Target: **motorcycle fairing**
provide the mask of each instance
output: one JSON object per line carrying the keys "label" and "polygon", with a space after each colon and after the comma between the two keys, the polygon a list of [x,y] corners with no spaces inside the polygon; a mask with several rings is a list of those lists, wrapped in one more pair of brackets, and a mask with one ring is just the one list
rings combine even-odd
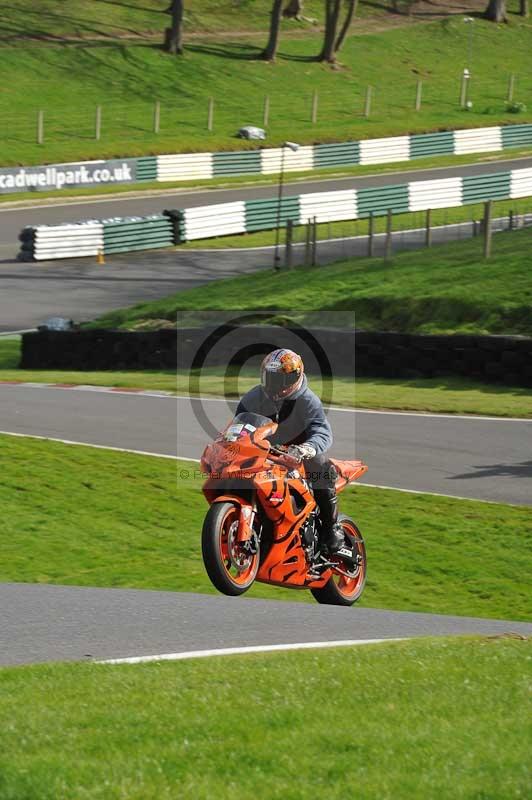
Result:
{"label": "motorcycle fairing", "polygon": [[340,460],[332,458],[330,460],[337,470],[338,475],[335,486],[338,493],[350,483],[355,481],[368,471],[368,467],[360,460]]}

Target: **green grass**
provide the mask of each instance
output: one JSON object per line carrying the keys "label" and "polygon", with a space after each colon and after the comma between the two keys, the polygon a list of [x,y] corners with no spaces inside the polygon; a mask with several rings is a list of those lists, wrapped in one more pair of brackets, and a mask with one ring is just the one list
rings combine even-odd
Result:
{"label": "green grass", "polygon": [[482,257],[482,244],[480,239],[441,245],[428,250],[399,253],[388,265],[379,259],[358,259],[338,262],[324,267],[299,268],[274,274],[271,269],[236,278],[216,281],[201,287],[177,293],[162,299],[111,312],[90,324],[94,327],[134,328],[150,319],[179,320],[180,325],[197,324],[206,319],[213,320],[213,310],[221,318],[244,310],[248,313],[275,309],[275,317],[307,324],[324,324],[324,319],[333,320],[336,326],[352,324],[354,316],[357,328],[364,330],[390,330],[414,333],[532,334],[532,285],[529,274],[529,261],[532,233],[531,228],[494,236],[492,258],[486,262]]}
{"label": "green grass", "polygon": [[[532,417],[532,389],[497,385],[447,376],[435,378],[405,380],[385,378],[357,378],[355,383],[350,379],[338,377],[331,380],[310,376],[312,386],[319,395],[327,397],[333,405],[350,407],[483,415],[507,417]],[[186,371],[110,371],[101,372],[40,370],[20,370],[18,366],[20,355],[19,343],[0,339],[0,381],[26,381],[48,383],[86,384],[168,391],[187,396],[190,392],[190,374]],[[224,377],[216,368],[206,368],[194,375],[199,382],[199,390],[202,396],[239,397],[257,382],[257,371],[253,369],[234,370]]]}
{"label": "green grass", "polygon": [[[216,593],[206,576],[201,560],[199,538],[207,506],[200,492],[202,481],[196,464],[42,441],[0,436],[0,501],[3,519],[3,542],[0,554],[0,580]],[[532,610],[527,581],[532,565],[532,509],[526,508],[360,487],[343,492],[340,503],[343,511],[354,516],[364,533],[368,555],[368,584],[362,600],[363,606],[508,619],[528,619]],[[305,593],[255,584],[248,596],[299,601],[314,601]]]}
{"label": "green grass", "polygon": [[[275,245],[276,235],[274,230],[207,239],[191,241],[179,246],[179,250],[184,249],[248,248]],[[431,211],[431,227],[464,222],[482,221],[484,212],[484,204],[473,204],[460,207],[444,209],[435,209]],[[319,241],[334,238],[345,238],[368,235],[368,218],[356,220],[317,224],[317,234]],[[532,210],[532,198],[497,201],[493,203],[493,217],[507,216],[511,210],[517,215],[530,214]],[[398,213],[393,216],[393,231],[398,232],[426,227],[426,211]],[[296,225],[293,230],[294,243],[306,243],[307,229],[306,225]],[[374,218],[374,233],[382,233],[386,231],[387,220],[385,215]],[[297,186],[288,188],[287,194],[294,194],[298,191]],[[502,167],[494,165],[494,171],[502,171]],[[284,244],[284,230],[280,240]],[[391,175],[390,184],[396,183]],[[349,251],[349,243],[346,243],[346,250]]]}
{"label": "green grass", "polygon": [[366,800],[393,798],[397,800],[481,800],[515,800],[526,796],[529,785],[529,702],[525,664],[531,653],[530,641],[482,639],[422,640],[334,650],[243,656],[186,662],[115,666],[80,664],[45,665],[0,670],[0,711],[6,722],[0,732],[0,796],[3,800],[89,798],[96,800],[191,800],[277,798],[304,800],[323,796],[336,800],[350,796]]}
{"label": "green grass", "polygon": [[[75,44],[24,44],[15,41],[2,47],[2,90],[0,102],[3,164],[55,162],[91,158],[195,150],[232,149],[243,147],[233,135],[242,124],[261,123],[264,95],[270,95],[271,107],[268,142],[271,146],[296,136],[303,143],[361,138],[459,127],[482,126],[531,120],[530,111],[520,115],[507,113],[505,100],[509,73],[518,74],[516,99],[532,107],[532,80],[527,66],[532,42],[532,24],[513,15],[510,25],[498,26],[478,18],[475,22],[472,70],[472,111],[464,112],[458,107],[459,79],[466,60],[468,29],[461,17],[350,37],[341,54],[342,67],[336,70],[309,60],[320,48],[320,34],[283,39],[279,61],[273,66],[257,59],[263,39],[228,36],[219,41],[198,38],[189,44],[186,56],[178,60],[163,53],[151,39],[138,44],[112,38]],[[35,144],[35,121],[38,108],[45,110],[45,144]],[[374,108],[369,120],[363,116],[363,99],[366,85],[374,86]],[[161,133],[156,135],[151,132],[154,98],[161,100]],[[424,79],[424,98],[421,112],[412,112],[417,78]],[[320,92],[319,120],[313,126],[310,121],[311,96],[315,88]],[[94,141],[94,112],[99,103],[103,109],[102,140]],[[216,104],[214,132],[206,131],[208,97],[213,96]]]}

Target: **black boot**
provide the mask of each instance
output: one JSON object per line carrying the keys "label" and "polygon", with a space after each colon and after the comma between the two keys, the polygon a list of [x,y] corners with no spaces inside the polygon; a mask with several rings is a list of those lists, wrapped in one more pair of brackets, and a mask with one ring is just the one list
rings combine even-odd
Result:
{"label": "black boot", "polygon": [[345,545],[345,538],[342,527],[338,522],[338,501],[334,485],[326,489],[321,489],[315,490],[315,498],[320,510],[321,523],[322,523],[320,539],[320,549],[325,549],[330,556],[336,553]]}

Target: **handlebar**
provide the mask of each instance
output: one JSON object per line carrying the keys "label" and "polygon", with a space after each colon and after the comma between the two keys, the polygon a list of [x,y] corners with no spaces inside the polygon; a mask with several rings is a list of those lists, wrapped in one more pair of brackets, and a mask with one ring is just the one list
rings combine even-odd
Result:
{"label": "handlebar", "polygon": [[287,447],[271,445],[269,450],[268,457],[288,467],[293,468],[302,464],[302,460],[295,458],[288,453]]}

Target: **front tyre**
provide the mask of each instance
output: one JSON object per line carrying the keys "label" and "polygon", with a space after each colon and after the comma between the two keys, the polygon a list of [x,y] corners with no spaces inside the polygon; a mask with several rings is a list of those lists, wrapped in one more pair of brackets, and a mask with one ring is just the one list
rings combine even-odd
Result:
{"label": "front tyre", "polygon": [[349,573],[349,577],[333,573],[325,586],[318,589],[311,589],[312,594],[318,603],[345,606],[351,606],[359,599],[364,589],[366,578],[366,555],[364,542],[359,530],[353,520],[346,516],[341,514],[338,521],[342,526],[344,533],[349,540],[349,544],[353,546],[359,557],[357,567],[348,566],[341,558],[337,558],[340,567],[344,571]]}
{"label": "front tyre", "polygon": [[236,539],[240,514],[240,506],[230,502],[218,502],[211,505],[204,522],[202,533],[202,555],[206,571],[213,585],[221,592],[227,595],[236,596],[240,595],[247,591],[254,582],[259,566],[260,551],[253,554],[246,551],[239,545]]}

